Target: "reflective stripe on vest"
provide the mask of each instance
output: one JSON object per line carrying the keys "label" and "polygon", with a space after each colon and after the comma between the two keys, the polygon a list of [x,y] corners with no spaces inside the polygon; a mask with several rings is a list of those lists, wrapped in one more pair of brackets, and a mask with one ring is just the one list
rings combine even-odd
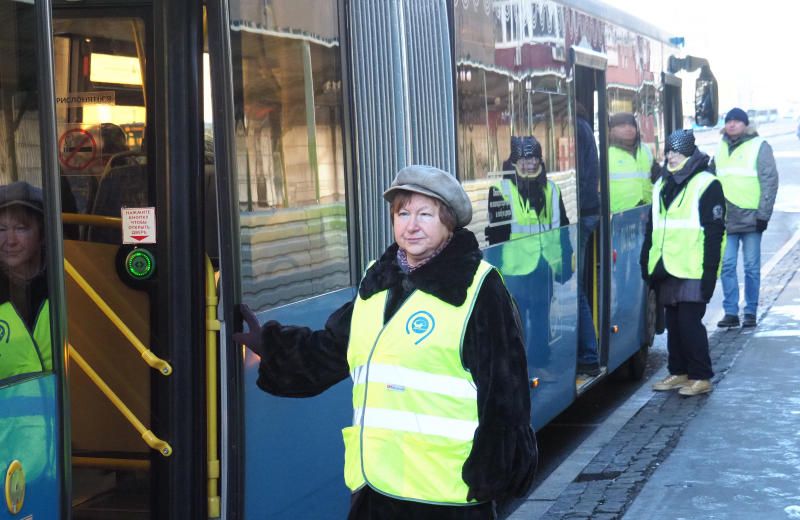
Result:
{"label": "reflective stripe on vest", "polygon": [[648,272],[652,274],[659,260],[663,259],[664,268],[672,276],[683,279],[701,279],[703,274],[704,234],[699,215],[699,199],[714,180],[715,176],[707,172],[700,172],[691,178],[673,200],[668,208],[662,208],[660,193],[663,186],[663,180],[659,178],[654,187],[651,215],[653,226],[652,243],[649,255]]}
{"label": "reflective stripe on vest", "polygon": [[542,254],[553,270],[561,270],[561,251],[560,234],[552,230],[560,228],[560,188],[553,182],[547,179],[545,187],[545,207],[540,214],[520,194],[515,184],[508,179],[504,179],[497,187],[504,199],[512,207],[512,219],[510,240],[523,239],[519,243],[505,246],[502,252],[502,270],[505,275],[525,275],[536,269]]}
{"label": "reflective stripe on vest", "polygon": [[365,299],[356,298],[351,323],[351,334],[348,349],[348,362],[353,380],[353,426],[343,429],[345,445],[345,482],[353,492],[365,484],[386,495],[404,499],[437,504],[467,504],[468,487],[461,477],[462,467],[472,449],[472,440],[478,424],[477,391],[471,375],[462,365],[461,350],[466,327],[483,280],[493,268],[490,264],[482,261],[468,290],[465,302],[458,308],[419,290],[413,292],[387,323],[383,323],[387,290]]}
{"label": "reflective stripe on vest", "polygon": [[0,306],[0,380],[17,375],[52,370],[52,365],[49,314],[49,303],[46,299],[37,315],[33,335],[30,331],[11,303],[7,301]]}
{"label": "reflective stripe on vest", "polygon": [[758,136],[735,147],[732,153],[729,153],[729,145],[724,139],[720,143],[714,160],[717,172],[717,176],[722,184],[725,197],[728,201],[743,209],[758,209],[761,192],[757,169],[757,159],[763,139]]}
{"label": "reflective stripe on vest", "polygon": [[650,170],[652,163],[652,154],[646,145],[640,144],[635,157],[630,153],[616,146],[610,146],[608,152],[610,191],[610,207],[612,212],[619,212],[635,207],[641,202],[651,203],[652,186],[650,179]]}

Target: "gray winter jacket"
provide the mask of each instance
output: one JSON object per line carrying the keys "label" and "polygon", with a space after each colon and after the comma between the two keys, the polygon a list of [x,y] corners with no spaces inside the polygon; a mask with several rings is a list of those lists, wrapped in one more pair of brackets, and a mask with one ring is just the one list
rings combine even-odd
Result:
{"label": "gray winter jacket", "polygon": [[[761,192],[758,210],[744,209],[726,200],[727,211],[726,220],[726,233],[747,233],[756,231],[756,220],[770,221],[779,183],[779,177],[772,148],[765,140],[760,147],[757,158],[757,169]],[[728,146],[734,149],[743,143],[758,136],[757,130],[749,125],[743,136],[732,145],[729,137],[723,132],[722,140],[728,143]]]}

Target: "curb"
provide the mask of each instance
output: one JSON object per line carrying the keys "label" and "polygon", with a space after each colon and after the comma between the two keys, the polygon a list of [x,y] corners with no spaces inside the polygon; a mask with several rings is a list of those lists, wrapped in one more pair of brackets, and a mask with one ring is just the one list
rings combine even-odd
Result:
{"label": "curb", "polygon": [[[634,398],[643,392],[651,396],[616,433],[599,449],[583,459],[591,459],[566,487],[547,496],[546,480],[508,517],[513,520],[517,518],[553,520],[567,518],[588,518],[600,520],[620,519],[636,498],[650,476],[671,453],[691,419],[698,414],[707,401],[708,395],[685,399],[676,393],[653,393],[648,384],[637,391]],[[756,329],[717,329],[709,335],[710,354],[716,373],[712,381],[716,385],[724,378],[740,353],[750,342]],[[797,272],[796,266],[800,263],[800,245],[796,244],[780,263],[781,267],[763,279],[759,305],[761,310],[759,321],[766,315]],[[637,398],[634,406],[642,403]]]}

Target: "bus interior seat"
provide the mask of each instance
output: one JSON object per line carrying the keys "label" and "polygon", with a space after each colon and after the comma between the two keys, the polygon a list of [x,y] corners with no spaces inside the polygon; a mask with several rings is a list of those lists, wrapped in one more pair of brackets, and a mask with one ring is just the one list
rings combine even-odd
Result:
{"label": "bus interior seat", "polygon": [[[122,207],[145,207],[149,205],[148,196],[148,170],[146,165],[140,164],[129,164],[110,168],[100,180],[92,209],[90,214],[116,217],[120,217]],[[88,241],[121,244],[121,230],[96,227],[90,227],[87,235]]]}

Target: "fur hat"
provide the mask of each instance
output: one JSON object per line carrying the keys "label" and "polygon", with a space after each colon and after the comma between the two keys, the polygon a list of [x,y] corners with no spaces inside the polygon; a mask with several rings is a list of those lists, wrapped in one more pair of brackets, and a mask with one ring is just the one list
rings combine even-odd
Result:
{"label": "fur hat", "polygon": [[383,194],[384,199],[391,203],[397,191],[405,191],[422,194],[440,200],[452,209],[456,217],[458,227],[465,227],[472,220],[472,203],[458,180],[452,175],[440,169],[431,166],[421,165],[410,165],[400,170],[389,188]]}

